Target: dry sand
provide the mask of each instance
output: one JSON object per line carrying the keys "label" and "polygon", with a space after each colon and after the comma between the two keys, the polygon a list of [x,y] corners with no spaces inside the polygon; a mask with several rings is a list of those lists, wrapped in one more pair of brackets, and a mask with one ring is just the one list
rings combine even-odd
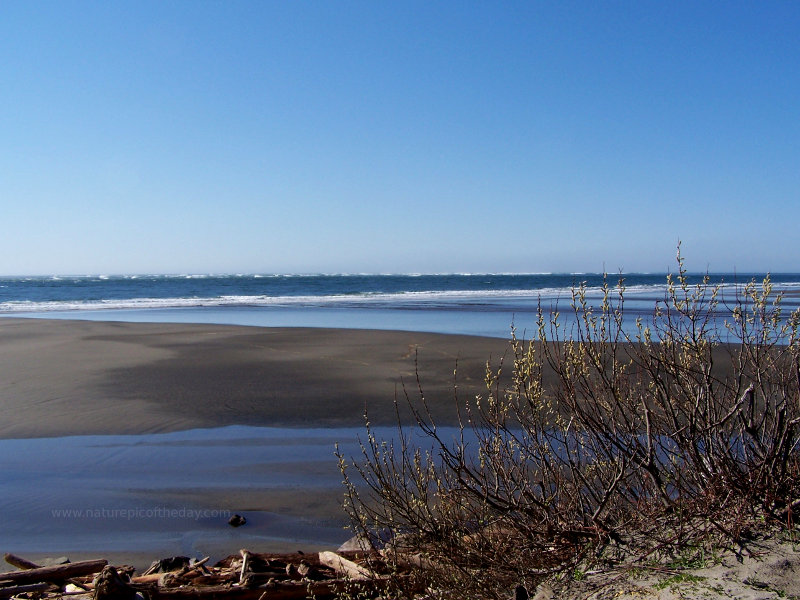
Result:
{"label": "dry sand", "polygon": [[586,575],[582,580],[571,583],[567,588],[544,585],[533,594],[533,600],[554,600],[559,597],[568,600],[723,600],[729,599],[748,600],[791,600],[800,598],[800,538],[787,532],[773,532],[769,535],[749,541],[744,548],[722,549],[714,556],[708,556],[705,565],[695,568],[671,568],[668,564],[628,571],[612,571]]}
{"label": "dry sand", "polygon": [[434,413],[444,421],[453,421],[453,372],[458,360],[460,394],[472,395],[481,391],[485,359],[502,355],[509,345],[502,339],[390,331],[291,328],[277,329],[213,325],[128,323],[2,318],[0,322],[0,401],[3,408],[0,437],[41,437],[80,434],[113,434],[144,433],[239,424],[271,426],[361,426],[365,405],[374,424],[394,424],[393,399],[405,381],[415,391],[415,354],[419,355],[420,375]]}

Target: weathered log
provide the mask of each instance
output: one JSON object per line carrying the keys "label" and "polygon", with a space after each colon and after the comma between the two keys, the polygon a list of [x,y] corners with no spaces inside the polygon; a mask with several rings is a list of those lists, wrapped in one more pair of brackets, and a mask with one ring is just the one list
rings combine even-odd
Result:
{"label": "weathered log", "polygon": [[240,575],[239,580],[240,586],[244,582],[247,572],[249,553],[247,549],[241,549],[240,553],[242,557],[242,562]]}
{"label": "weathered log", "polygon": [[202,559],[190,564],[187,568],[187,572],[197,569],[202,569],[203,572],[210,573],[205,565],[210,559],[209,555]]}
{"label": "weathered log", "polygon": [[40,593],[46,591],[52,587],[50,583],[37,583],[35,584],[21,585],[9,587],[4,587],[0,588],[0,598],[9,598],[16,595],[24,593]]}
{"label": "weathered log", "polygon": [[6,553],[4,556],[4,560],[9,564],[22,570],[28,570],[32,569],[41,568],[41,565],[35,563],[11,553]]}
{"label": "weathered log", "polygon": [[60,565],[49,567],[40,567],[28,570],[8,572],[0,574],[0,580],[10,581],[16,583],[59,582],[75,577],[96,573],[100,571],[108,564],[104,558],[99,560],[85,561]]}
{"label": "weathered log", "polygon": [[329,567],[341,574],[354,580],[360,580],[369,579],[374,577],[374,573],[368,569],[363,567],[352,561],[334,552],[327,551],[323,551],[318,554],[321,564]]}
{"label": "weathered log", "polygon": [[122,578],[114,567],[105,565],[95,581],[95,585],[94,600],[136,600],[136,590],[126,581]]}
{"label": "weathered log", "polygon": [[158,581],[157,580],[158,587],[175,587],[186,584],[189,581],[183,577],[179,572],[168,572],[160,574]]}
{"label": "weathered log", "polygon": [[[270,563],[276,561],[280,561],[286,563],[293,563],[297,564],[301,561],[305,561],[310,564],[315,565],[319,564],[318,556],[316,552],[307,554],[302,552],[286,553],[263,553],[249,552],[250,560],[251,563],[255,562]],[[241,554],[237,555],[231,555],[217,562],[214,566],[220,568],[234,568],[238,571],[241,565]]]}
{"label": "weathered log", "polygon": [[287,576],[294,580],[317,580],[317,581],[326,579],[325,575],[320,572],[319,568],[311,565],[305,561],[301,561],[298,563],[286,563],[285,572]]}
{"label": "weathered log", "polygon": [[[182,567],[180,562],[176,563],[174,558],[158,561],[154,561],[151,566],[141,575],[130,578],[132,583],[142,584],[155,583],[162,581],[165,574],[174,574],[184,579],[191,580],[209,576],[223,578],[218,574],[213,576],[205,565],[209,560],[209,556],[206,557],[193,563],[185,564]],[[169,568],[170,566],[175,567],[173,570],[163,571],[159,569]]]}
{"label": "weathered log", "polygon": [[131,578],[131,583],[138,584],[156,584],[162,576],[162,573],[150,573],[152,574],[141,575]]}
{"label": "weathered log", "polygon": [[202,574],[195,577],[188,578],[189,585],[196,586],[209,586],[227,584],[231,584],[231,579],[222,575],[210,574]]}
{"label": "weathered log", "polygon": [[163,573],[181,570],[190,564],[190,558],[183,556],[175,556],[154,561],[146,571],[141,575],[148,575],[158,573]]}
{"label": "weathered log", "polygon": [[[22,570],[28,570],[41,568],[43,566],[18,556],[10,553],[6,553],[4,559],[6,562]],[[71,584],[85,592],[90,592],[93,588],[92,583],[82,582],[74,578],[64,579],[64,583]]]}

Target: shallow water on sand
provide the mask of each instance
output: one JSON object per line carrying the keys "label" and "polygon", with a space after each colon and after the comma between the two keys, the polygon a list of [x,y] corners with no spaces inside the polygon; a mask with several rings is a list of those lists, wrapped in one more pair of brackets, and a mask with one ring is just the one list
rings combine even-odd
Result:
{"label": "shallow water on sand", "polygon": [[190,323],[271,327],[299,327],[391,330],[474,335],[507,339],[510,333],[512,322],[524,323],[523,327],[533,328],[536,320],[535,310],[529,307],[515,311],[418,310],[307,307],[301,308],[269,307],[193,307],[189,308],[84,310],[80,311],[59,311],[2,315],[18,317],[75,319],[100,321]]}
{"label": "shallow water on sand", "polygon": [[[509,339],[513,325],[519,336],[530,339],[537,328],[537,304],[531,300],[525,303],[495,304],[491,306],[472,305],[430,308],[420,310],[408,308],[292,307],[206,307],[147,309],[119,309],[41,312],[0,315],[13,317],[73,319],[101,321],[168,323],[195,323],[268,327],[297,327],[363,329],[413,331],[446,334],[469,335]],[[653,301],[648,297],[627,301],[624,328],[629,335],[636,336],[636,317],[652,317]],[[559,320],[567,330],[575,324],[575,317],[570,312],[565,301],[560,304],[551,301],[542,307],[549,316],[551,310],[561,307]]]}
{"label": "shallow water on sand", "polygon": [[[154,558],[178,554],[192,556],[229,554],[243,547],[256,551],[310,549],[321,546],[336,547],[350,536],[339,502],[344,492],[334,451],[337,442],[345,456],[358,456],[357,437],[365,432],[361,429],[294,429],[233,426],[158,434],[0,440],[0,542],[2,551],[19,553],[120,552],[150,553]],[[248,523],[239,529],[228,526],[227,519],[236,513],[246,516]],[[378,436],[392,437],[394,430],[378,430]]]}

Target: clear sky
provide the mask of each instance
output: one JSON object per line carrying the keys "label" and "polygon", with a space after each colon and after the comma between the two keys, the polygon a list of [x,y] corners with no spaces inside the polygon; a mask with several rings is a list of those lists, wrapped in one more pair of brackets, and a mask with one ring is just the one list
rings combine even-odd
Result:
{"label": "clear sky", "polygon": [[692,269],[800,271],[800,2],[615,2],[329,1],[131,1],[95,2],[7,0],[0,5],[0,274],[168,272],[445,272],[662,271],[671,266],[679,238]]}

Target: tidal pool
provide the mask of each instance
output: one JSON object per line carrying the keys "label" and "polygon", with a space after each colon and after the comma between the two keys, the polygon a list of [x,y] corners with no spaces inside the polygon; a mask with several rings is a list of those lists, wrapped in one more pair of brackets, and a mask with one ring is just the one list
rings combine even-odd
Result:
{"label": "tidal pool", "polygon": [[[343,494],[342,479],[334,453],[337,442],[346,455],[358,456],[357,436],[365,434],[362,429],[296,429],[234,426],[221,428],[139,435],[87,436],[0,440],[0,551],[24,554],[146,553],[156,558],[178,554],[193,556],[235,553],[244,546],[255,551],[292,551],[296,549],[337,546],[350,536],[340,504]],[[245,515],[247,524],[236,529],[227,524],[232,514]],[[380,435],[393,436],[394,431],[388,429]]]}

